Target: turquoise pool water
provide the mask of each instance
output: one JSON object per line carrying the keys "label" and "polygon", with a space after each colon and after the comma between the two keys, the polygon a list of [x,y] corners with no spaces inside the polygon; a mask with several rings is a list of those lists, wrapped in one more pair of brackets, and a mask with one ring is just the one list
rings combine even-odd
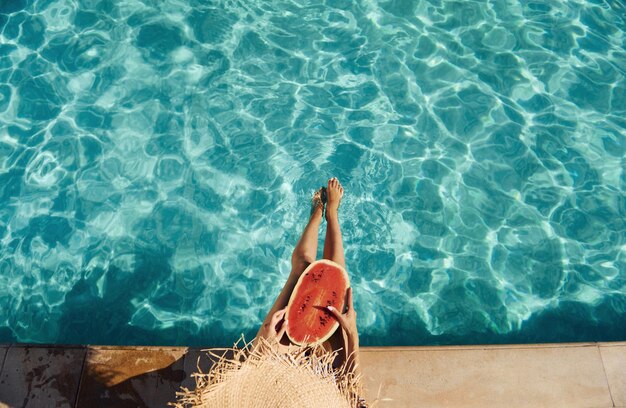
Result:
{"label": "turquoise pool water", "polygon": [[252,337],[290,271],[290,255],[308,216],[310,194],[331,176],[338,176],[347,190],[341,212],[348,266],[354,288],[362,345],[402,345],[605,340],[626,340],[625,140],[626,126],[626,7],[622,1],[352,1],[42,0],[0,0],[0,342],[214,345],[230,345],[242,332]]}

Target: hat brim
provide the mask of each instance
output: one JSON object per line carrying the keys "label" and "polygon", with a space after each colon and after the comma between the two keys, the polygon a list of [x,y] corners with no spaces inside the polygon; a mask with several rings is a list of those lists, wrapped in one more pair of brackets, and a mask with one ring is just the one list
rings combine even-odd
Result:
{"label": "hat brim", "polygon": [[196,387],[193,391],[183,388],[181,392],[177,392],[177,401],[169,404],[177,408],[204,407],[236,408],[263,407],[283,408],[292,407],[355,407],[358,397],[362,394],[360,378],[342,367],[335,369],[332,364],[337,352],[328,353],[320,345],[293,347],[287,352],[279,351],[277,347],[265,338],[261,338],[254,347],[249,343],[243,342],[243,348],[234,347],[224,354],[208,353],[216,361],[207,373],[198,372],[191,375],[196,379]]}

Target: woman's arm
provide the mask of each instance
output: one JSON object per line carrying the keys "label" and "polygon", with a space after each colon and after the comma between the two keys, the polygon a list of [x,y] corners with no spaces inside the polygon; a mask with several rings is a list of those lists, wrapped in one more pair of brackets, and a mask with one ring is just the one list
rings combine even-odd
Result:
{"label": "woman's arm", "polygon": [[355,375],[359,376],[361,375],[359,351],[359,341],[356,320],[357,315],[353,305],[352,292],[352,288],[348,288],[346,298],[347,309],[345,313],[341,313],[333,307],[328,307],[329,312],[338,320],[343,331],[344,345],[344,359],[343,359],[347,369]]}
{"label": "woman's arm", "polygon": [[358,333],[354,337],[348,338],[347,343],[347,356],[346,360],[347,368],[355,375],[359,377],[361,376],[360,360],[359,353],[359,346]]}

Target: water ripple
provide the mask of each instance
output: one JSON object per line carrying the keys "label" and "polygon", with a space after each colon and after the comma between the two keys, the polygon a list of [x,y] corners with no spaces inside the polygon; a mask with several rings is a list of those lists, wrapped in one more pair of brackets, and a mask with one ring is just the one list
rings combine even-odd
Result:
{"label": "water ripple", "polygon": [[160,2],[54,1],[26,0],[0,3],[0,309],[0,342],[226,345],[242,332],[253,335],[289,272],[289,257],[307,217],[309,194],[330,176],[339,176],[347,191],[341,210],[348,268],[352,276],[363,345],[623,340],[626,284],[625,202],[626,10],[621,2],[541,1],[528,3],[461,1],[220,1],[172,0]]}

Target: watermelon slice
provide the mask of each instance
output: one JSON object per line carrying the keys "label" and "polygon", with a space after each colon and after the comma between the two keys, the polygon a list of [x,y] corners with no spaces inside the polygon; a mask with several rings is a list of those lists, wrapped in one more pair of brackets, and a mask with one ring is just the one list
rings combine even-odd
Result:
{"label": "watermelon slice", "polygon": [[323,342],[331,336],[339,326],[339,322],[326,310],[326,306],[332,306],[336,309],[342,311],[345,306],[345,294],[350,285],[348,275],[342,266],[332,261],[324,259],[311,263],[301,275],[291,295],[286,311],[286,318],[289,322],[286,332],[290,340],[297,345],[308,344],[318,344]]}

